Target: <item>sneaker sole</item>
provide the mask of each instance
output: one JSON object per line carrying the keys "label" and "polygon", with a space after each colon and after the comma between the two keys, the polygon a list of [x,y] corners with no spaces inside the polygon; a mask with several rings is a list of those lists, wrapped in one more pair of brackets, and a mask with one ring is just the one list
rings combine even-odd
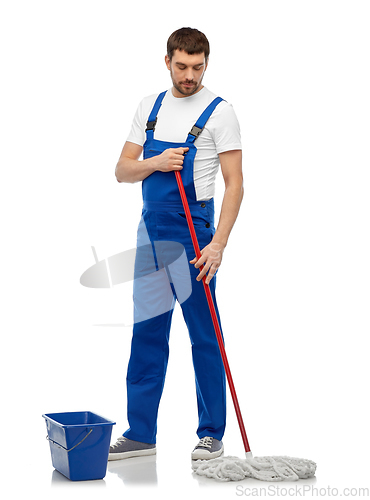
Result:
{"label": "sneaker sole", "polygon": [[108,461],[120,460],[123,459],[136,457],[154,455],[156,454],[156,448],[152,448],[150,449],[136,450],[120,453],[109,453],[108,457]]}
{"label": "sneaker sole", "polygon": [[191,455],[192,460],[207,460],[219,457],[223,453],[224,449],[224,446],[222,445],[221,449],[217,451],[214,452],[210,452],[206,450],[201,449],[199,450],[193,451]]}

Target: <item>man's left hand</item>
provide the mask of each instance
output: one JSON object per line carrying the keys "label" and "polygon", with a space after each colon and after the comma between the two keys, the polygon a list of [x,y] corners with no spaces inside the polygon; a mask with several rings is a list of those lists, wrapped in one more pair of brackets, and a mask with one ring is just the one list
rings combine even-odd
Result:
{"label": "man's left hand", "polygon": [[196,279],[200,282],[207,273],[206,284],[209,284],[217,270],[220,266],[222,259],[223,253],[225,246],[217,242],[211,241],[212,242],[201,250],[201,257],[198,261],[197,257],[190,261],[190,264],[194,264],[195,268],[200,268],[203,264],[204,266],[203,268]]}

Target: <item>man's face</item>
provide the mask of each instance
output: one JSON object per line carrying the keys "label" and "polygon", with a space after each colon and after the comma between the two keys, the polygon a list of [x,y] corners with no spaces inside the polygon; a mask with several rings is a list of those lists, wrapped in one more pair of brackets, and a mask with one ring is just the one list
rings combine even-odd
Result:
{"label": "man's face", "polygon": [[175,50],[171,62],[166,54],[165,61],[170,73],[173,84],[173,95],[176,97],[184,97],[192,95],[199,91],[204,86],[201,84],[207,65],[204,53],[190,55],[184,51]]}

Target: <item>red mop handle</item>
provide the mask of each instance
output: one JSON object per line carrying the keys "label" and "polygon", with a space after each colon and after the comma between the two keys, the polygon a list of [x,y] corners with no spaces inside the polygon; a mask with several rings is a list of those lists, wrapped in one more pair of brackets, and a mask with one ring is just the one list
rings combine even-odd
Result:
{"label": "red mop handle", "polygon": [[[219,348],[226,374],[236,414],[245,450],[246,453],[250,452],[250,449],[243,421],[236,393],[230,369],[225,350],[220,327],[210,289],[206,282],[206,274],[202,280],[215,331]],[[190,232],[193,245],[198,261],[201,257],[201,254],[187,199],[181,176],[180,171],[175,171],[176,178],[181,198]]]}

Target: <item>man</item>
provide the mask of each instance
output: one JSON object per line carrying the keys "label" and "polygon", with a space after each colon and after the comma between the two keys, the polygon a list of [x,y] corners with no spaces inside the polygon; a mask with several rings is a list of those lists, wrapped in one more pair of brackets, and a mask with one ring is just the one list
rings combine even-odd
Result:
{"label": "man", "polygon": [[[232,107],[201,84],[208,65],[209,43],[204,34],[195,29],[183,28],[174,32],[168,39],[165,60],[174,86],[166,92],[144,98],[137,110],[131,130],[116,167],[116,177],[119,182],[142,182],[143,200],[143,211],[138,233],[138,246],[156,249],[155,241],[179,242],[184,246],[190,266],[191,295],[180,305],[189,331],[195,373],[199,422],[197,433],[200,440],[192,453],[192,460],[215,458],[223,453],[222,439],[226,420],[226,393],[225,374],[210,313],[201,281],[205,275],[218,313],[215,295],[215,274],[220,266],[230,233],[238,214],[243,195],[242,156],[239,125]],[[167,367],[169,334],[174,302],[179,295],[170,275],[173,304],[166,312],[159,311],[135,322],[127,378],[128,418],[130,427],[110,449],[109,459],[113,460],[156,453],[157,414]],[[174,171],[180,171],[191,211],[201,251],[201,259],[196,259],[175,177]],[[220,165],[225,184],[225,191],[218,226],[215,232],[213,199],[215,187],[215,178]],[[147,266],[149,255],[138,251],[135,266],[136,275]],[[136,311],[145,306],[140,289],[134,280],[134,307]],[[161,257],[158,250],[155,260],[156,270]]]}

